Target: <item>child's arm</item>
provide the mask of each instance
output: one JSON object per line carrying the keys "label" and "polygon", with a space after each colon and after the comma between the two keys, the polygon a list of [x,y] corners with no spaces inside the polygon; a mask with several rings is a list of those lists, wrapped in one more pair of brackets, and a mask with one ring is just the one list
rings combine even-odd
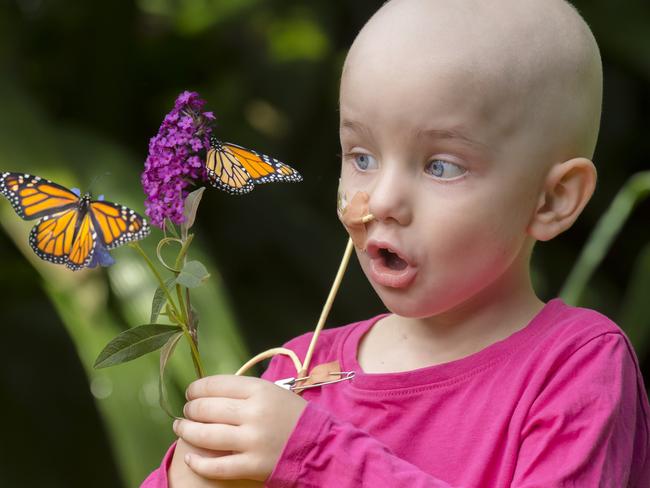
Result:
{"label": "child's arm", "polygon": [[[648,412],[648,401],[635,358],[623,334],[607,333],[593,339],[563,359],[536,400],[521,436],[519,455],[514,466],[505,464],[495,470],[512,470],[512,488],[577,486],[650,487]],[[451,488],[450,484],[397,457],[390,449],[350,423],[338,420],[330,413],[309,402],[285,446],[277,465],[267,482],[268,487],[305,486],[333,486],[340,488],[374,486]],[[459,473],[463,471],[463,463],[472,464],[471,458],[450,463],[450,470]]]}
{"label": "child's arm", "polygon": [[[646,461],[648,454],[648,402],[642,382],[638,381],[636,360],[622,334],[602,334],[562,359],[555,371],[549,372],[548,380],[535,402],[522,432],[518,459],[494,469],[511,470],[512,487],[607,486],[650,486],[650,475]],[[432,474],[398,457],[386,446],[362,430],[326,411],[311,402],[304,409],[282,450],[278,462],[266,482],[268,487],[305,486],[333,486],[339,488],[372,486],[462,488],[444,481],[445,473]],[[288,360],[276,378],[269,370],[263,376],[272,380],[287,375],[292,367]],[[449,468],[457,473],[462,471],[462,463],[473,461],[457,460],[458,465]],[[634,462],[638,469],[631,473],[630,468]],[[286,362],[280,358],[272,364]]]}
{"label": "child's arm", "polygon": [[649,408],[647,395],[634,351],[628,339],[620,332],[607,332],[593,338],[565,358],[558,358],[557,368],[548,376],[547,383],[532,405],[521,433],[520,453],[513,479],[513,486],[582,486],[643,487],[650,486],[650,431],[648,425]]}
{"label": "child's arm", "polygon": [[266,483],[266,487],[273,488],[296,486],[350,488],[390,486],[392,488],[452,488],[452,486],[393,454],[389,448],[366,433],[347,422],[337,420],[334,416],[310,402],[308,404],[285,447],[280,460]]}

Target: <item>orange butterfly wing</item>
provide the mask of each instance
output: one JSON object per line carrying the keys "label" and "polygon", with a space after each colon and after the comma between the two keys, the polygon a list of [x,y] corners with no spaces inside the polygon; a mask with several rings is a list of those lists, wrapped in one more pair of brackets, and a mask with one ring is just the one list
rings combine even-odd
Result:
{"label": "orange butterfly wing", "polygon": [[101,201],[92,201],[90,204],[90,211],[96,228],[100,233],[103,244],[107,249],[111,249],[132,241],[139,240],[145,237],[149,234],[150,228],[145,219],[134,211],[125,206],[111,202]]}
{"label": "orange butterfly wing", "polygon": [[232,194],[239,194],[248,193],[254,188],[254,184],[259,184],[271,182],[295,182],[302,181],[302,177],[296,170],[274,158],[268,156],[232,143],[223,143],[212,137],[206,161],[206,168],[210,182],[215,186]]}
{"label": "orange butterfly wing", "polygon": [[254,187],[251,177],[238,159],[230,153],[225,151],[221,145],[213,145],[208,151],[206,159],[206,170],[209,181],[212,185],[225,191],[231,194],[242,194],[250,192]]}
{"label": "orange butterfly wing", "polygon": [[0,177],[0,192],[8,198],[17,214],[25,220],[42,219],[32,228],[29,241],[33,250],[41,259],[58,264],[64,264],[74,271],[90,265],[98,245],[108,249],[112,249],[128,242],[141,239],[147,236],[150,229],[145,219],[129,208],[115,203],[100,201],[92,201],[88,195],[81,199],[73,192],[62,186],[37,176],[19,173],[3,173]]}
{"label": "orange butterfly wing", "polygon": [[66,266],[71,269],[76,270],[87,266],[92,259],[97,243],[97,235],[90,216],[87,212],[82,219],[70,250]]}
{"label": "orange butterfly wing", "polygon": [[76,194],[62,186],[34,175],[18,173],[3,173],[0,177],[0,192],[9,200],[17,214],[25,220],[32,220],[64,210],[76,207],[80,200]]}
{"label": "orange butterfly wing", "polygon": [[79,223],[79,213],[77,207],[43,217],[39,223],[32,228],[29,241],[33,250],[41,259],[58,264],[65,264],[69,269],[76,270],[86,266],[92,258],[96,244],[96,236],[90,216],[86,214]]}

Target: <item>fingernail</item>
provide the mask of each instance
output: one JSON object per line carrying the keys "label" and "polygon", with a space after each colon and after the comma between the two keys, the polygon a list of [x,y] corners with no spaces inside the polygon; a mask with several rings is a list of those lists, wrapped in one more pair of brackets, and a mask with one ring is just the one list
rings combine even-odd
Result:
{"label": "fingernail", "polygon": [[186,454],[184,458],[185,463],[188,464],[189,464],[191,460],[191,456],[190,454]]}
{"label": "fingernail", "polygon": [[177,419],[175,420],[174,420],[173,424],[173,428],[174,432],[176,432],[179,422],[179,420]]}

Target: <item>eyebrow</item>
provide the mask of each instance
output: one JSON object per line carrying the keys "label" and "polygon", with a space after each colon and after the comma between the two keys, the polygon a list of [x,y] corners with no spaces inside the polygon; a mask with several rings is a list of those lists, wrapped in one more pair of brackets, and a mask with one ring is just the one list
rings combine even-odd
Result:
{"label": "eyebrow", "polygon": [[364,125],[354,121],[348,120],[342,120],[340,128],[347,128],[357,132],[369,134],[369,129]]}
{"label": "eyebrow", "polygon": [[417,137],[430,137],[440,139],[446,139],[457,140],[462,143],[476,148],[487,149],[491,149],[488,145],[482,142],[471,139],[458,129],[428,129],[426,130],[419,130],[415,133]]}
{"label": "eyebrow", "polygon": [[[490,146],[485,143],[471,139],[458,129],[420,129],[415,132],[416,138],[426,138],[428,137],[438,139],[456,140],[466,145],[477,148],[491,150]],[[341,128],[347,128],[360,133],[370,134],[370,130],[362,124],[351,120],[343,120],[341,123]]]}

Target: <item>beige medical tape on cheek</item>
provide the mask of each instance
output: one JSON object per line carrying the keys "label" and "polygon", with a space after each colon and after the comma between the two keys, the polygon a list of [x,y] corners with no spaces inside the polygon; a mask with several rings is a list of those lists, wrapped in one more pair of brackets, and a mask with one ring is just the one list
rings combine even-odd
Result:
{"label": "beige medical tape on cheek", "polygon": [[354,194],[352,200],[348,202],[347,193],[341,189],[340,180],[339,178],[339,186],[337,196],[337,214],[348,232],[356,248],[364,252],[367,237],[366,224],[371,221],[374,217],[369,211],[369,196],[366,192],[358,191]]}

